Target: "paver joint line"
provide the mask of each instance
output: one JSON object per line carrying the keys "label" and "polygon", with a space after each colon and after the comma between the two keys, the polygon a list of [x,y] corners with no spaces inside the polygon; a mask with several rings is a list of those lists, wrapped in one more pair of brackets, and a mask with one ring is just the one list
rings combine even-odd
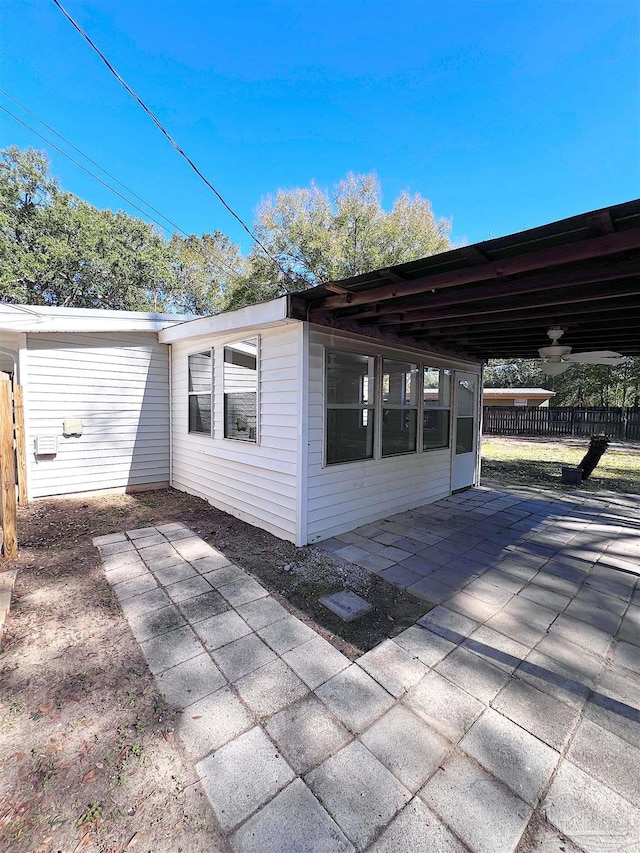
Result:
{"label": "paver joint line", "polygon": [[[165,698],[182,709],[177,729],[218,819],[237,853],[277,853],[310,826],[319,839],[314,851],[393,853],[401,849],[463,851],[478,853],[513,853],[532,813],[589,853],[594,828],[640,827],[640,786],[633,777],[640,757],[640,532],[631,526],[640,502],[604,502],[583,494],[571,498],[478,488],[361,528],[331,541],[330,550],[438,605],[415,625],[370,650],[354,664],[275,601],[253,578],[179,522],[95,538],[107,576]],[[593,824],[582,826],[570,813],[583,808]]]}

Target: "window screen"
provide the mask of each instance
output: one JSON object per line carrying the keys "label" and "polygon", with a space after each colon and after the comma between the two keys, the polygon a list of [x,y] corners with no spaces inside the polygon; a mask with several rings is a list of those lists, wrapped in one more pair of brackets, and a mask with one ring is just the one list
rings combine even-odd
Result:
{"label": "window screen", "polygon": [[224,437],[233,439],[257,443],[258,379],[258,338],[253,338],[224,346],[223,384],[224,404]]}
{"label": "window screen", "polygon": [[326,464],[373,458],[375,382],[375,358],[357,353],[337,351],[326,351]]}
{"label": "window screen", "polygon": [[188,428],[190,433],[198,433],[211,435],[212,419],[212,353],[210,349],[209,351],[188,355]]}
{"label": "window screen", "polygon": [[424,451],[429,450],[449,447],[450,422],[451,384],[451,370],[423,366],[423,406],[422,429],[422,446]]}

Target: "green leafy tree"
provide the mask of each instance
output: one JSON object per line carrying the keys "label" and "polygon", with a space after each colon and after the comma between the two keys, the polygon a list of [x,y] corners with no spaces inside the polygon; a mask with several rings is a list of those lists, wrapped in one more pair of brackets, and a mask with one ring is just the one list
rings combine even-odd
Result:
{"label": "green leafy tree", "polygon": [[209,314],[219,310],[228,291],[235,286],[244,281],[247,274],[247,266],[238,246],[232,242],[222,232],[216,231],[211,234],[191,235],[185,238],[174,234],[170,243],[170,251],[174,268],[174,283],[172,289],[172,297],[177,310],[190,314]]}
{"label": "green leafy tree", "polygon": [[9,302],[85,307],[150,310],[164,308],[169,303],[174,277],[170,250],[165,239],[149,223],[125,213],[99,209],[60,189],[58,182],[50,175],[48,162],[44,153],[29,149],[21,152],[16,146],[0,151],[0,300]]}
{"label": "green leafy tree", "polygon": [[375,175],[349,175],[328,193],[313,184],[307,188],[279,191],[263,200],[258,208],[255,230],[261,241],[278,263],[274,263],[258,246],[249,255],[247,275],[230,286],[224,301],[229,308],[270,298],[286,292],[304,289],[323,282],[340,279],[437,253],[449,248],[450,221],[434,218],[430,203],[419,195],[400,194],[389,213],[383,209],[380,185]]}

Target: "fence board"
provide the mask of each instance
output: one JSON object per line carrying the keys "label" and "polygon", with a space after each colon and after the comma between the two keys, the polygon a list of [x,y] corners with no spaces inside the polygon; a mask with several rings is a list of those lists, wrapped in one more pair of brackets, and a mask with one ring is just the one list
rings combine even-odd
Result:
{"label": "fence board", "polygon": [[17,528],[16,475],[15,470],[13,412],[11,384],[6,374],[0,373],[0,516],[3,536],[2,549],[4,557],[11,559],[18,557]]}
{"label": "fence board", "polygon": [[27,487],[26,447],[25,440],[24,413],[23,391],[22,386],[14,383],[13,391],[14,422],[18,495],[18,501],[21,506],[28,504]]}
{"label": "fence board", "polygon": [[490,435],[550,436],[575,436],[586,437],[602,432],[613,438],[623,440],[640,440],[640,408],[557,407],[528,408],[522,407],[503,407],[485,406],[483,412],[483,433]]}

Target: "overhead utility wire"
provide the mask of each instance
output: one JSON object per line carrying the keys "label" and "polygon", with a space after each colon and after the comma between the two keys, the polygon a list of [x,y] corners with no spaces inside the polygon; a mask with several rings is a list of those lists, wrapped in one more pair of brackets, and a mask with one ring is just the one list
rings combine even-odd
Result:
{"label": "overhead utility wire", "polygon": [[0,87],[0,93],[8,98],[25,112],[36,120],[71,148],[96,167],[131,195],[164,220],[174,229],[186,236],[190,236],[182,228],[154,207],[130,188],[109,172],[70,141],[48,124],[44,120],[7,92]]}
{"label": "overhead utility wire", "polygon": [[112,187],[106,182],[92,172],[66,152],[17,116],[4,106],[0,104],[0,109],[6,113],[16,121],[56,150],[90,176],[119,197],[128,204],[138,210],[142,215],[151,220],[160,227],[164,229],[164,225],[141,208],[117,190]]}
{"label": "overhead utility wire", "polygon": [[176,151],[184,158],[191,168],[216,196],[229,213],[233,216],[251,238],[262,250],[269,259],[278,267],[285,277],[291,280],[289,275],[279,262],[269,251],[254,232],[248,227],[239,215],[235,212],[216,188],[205,176],[194,162],[173,138],[153,112],[126,82],[81,26],[75,21],[58,0],[53,0],[53,2],[71,24],[97,54],[110,72],[147,114]]}
{"label": "overhead utility wire", "polygon": [[[89,170],[50,140],[14,114],[4,106],[0,105],[0,109],[57,151],[106,188],[138,211],[146,218],[151,220],[164,230],[164,225],[110,185]],[[0,91],[21,107],[74,149],[103,172],[108,175],[120,185],[173,226],[186,237],[190,236],[186,231],[174,223],[132,191],[66,139],[7,93],[0,89]],[[228,272],[235,276],[240,277],[239,273],[221,259],[217,257],[216,262]],[[200,249],[196,249],[208,263],[212,263]],[[215,267],[216,263],[211,264]]]}

